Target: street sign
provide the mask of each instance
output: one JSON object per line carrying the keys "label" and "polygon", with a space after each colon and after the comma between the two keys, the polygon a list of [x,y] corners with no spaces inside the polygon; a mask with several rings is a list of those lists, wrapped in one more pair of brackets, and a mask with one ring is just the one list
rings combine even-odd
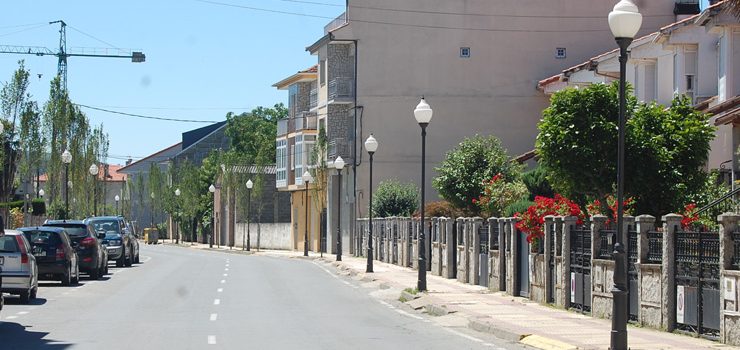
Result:
{"label": "street sign", "polygon": [[677,322],[680,323],[684,323],[685,303],[685,295],[684,286],[679,285],[678,287],[677,285],[677,301],[676,312]]}
{"label": "street sign", "polygon": [[735,302],[736,300],[736,282],[734,278],[725,277],[724,280],[724,296],[725,300]]}

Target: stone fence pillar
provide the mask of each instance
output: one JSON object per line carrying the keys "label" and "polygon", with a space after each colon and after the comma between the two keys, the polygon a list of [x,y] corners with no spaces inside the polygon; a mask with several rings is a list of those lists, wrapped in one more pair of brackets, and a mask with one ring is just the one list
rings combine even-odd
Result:
{"label": "stone fence pillar", "polygon": [[732,213],[727,213],[720,215],[717,219],[720,225],[719,233],[720,247],[720,340],[724,343],[734,345],[740,345],[740,309],[738,306],[738,290],[737,286],[740,281],[740,271],[733,270],[732,263],[734,255],[740,253],[736,251],[733,236],[738,229],[738,225],[740,220],[740,215]]}

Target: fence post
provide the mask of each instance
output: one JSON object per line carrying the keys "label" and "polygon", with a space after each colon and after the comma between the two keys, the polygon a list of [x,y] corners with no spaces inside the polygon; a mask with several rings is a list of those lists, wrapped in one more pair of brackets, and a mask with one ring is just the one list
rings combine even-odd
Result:
{"label": "fence post", "polygon": [[564,302],[563,304],[565,309],[569,309],[573,297],[571,291],[573,287],[570,281],[570,265],[572,252],[571,251],[571,230],[575,229],[578,218],[574,216],[563,217],[563,246],[562,250],[563,256],[563,270],[562,277],[565,285],[570,286],[564,289]]}
{"label": "fence post", "polygon": [[499,243],[499,262],[498,266],[499,280],[499,291],[506,291],[507,285],[506,278],[507,280],[507,265],[506,261],[508,252],[507,243],[509,240],[506,234],[506,218],[499,218],[495,224],[498,225]]}
{"label": "fence post", "polygon": [[[738,328],[737,324],[725,319],[726,310],[736,315],[732,318],[737,321],[737,293],[735,296],[735,300],[731,305],[726,305],[725,298],[726,288],[725,284],[734,282],[737,287],[739,276],[735,275],[726,274],[725,270],[732,268],[732,261],[734,254],[739,253],[734,251],[733,236],[734,232],[738,229],[738,221],[740,221],[740,215],[732,213],[725,213],[717,217],[719,224],[720,262],[719,266],[720,270],[720,338],[723,343],[737,345],[740,341],[732,337],[728,337],[728,334],[737,334]],[[736,326],[728,330],[727,327],[733,324]]]}
{"label": "fence post", "polygon": [[[640,215],[635,218],[636,225],[637,239],[636,245],[637,259],[635,266],[637,273],[637,319],[640,324],[659,328],[661,315],[654,306],[663,304],[661,300],[663,287],[656,275],[654,266],[647,270],[647,273],[644,272],[648,261],[649,245],[649,239],[648,232],[655,229],[655,217],[648,215]],[[643,301],[651,303],[646,305],[643,310]],[[647,287],[643,290],[643,283],[648,283]]]}
{"label": "fence post", "polygon": [[469,236],[471,239],[471,244],[468,251],[469,257],[471,261],[470,265],[469,279],[469,283],[473,285],[478,285],[480,281],[479,270],[480,272],[480,251],[479,253],[480,245],[480,240],[479,231],[483,223],[483,219],[480,217],[473,217],[471,220],[471,231]]}
{"label": "fence post", "polygon": [[662,299],[664,303],[664,307],[662,310],[662,327],[671,332],[675,329],[676,323],[676,295],[675,272],[676,267],[675,260],[675,247],[676,233],[680,228],[682,216],[677,214],[670,214],[662,216],[664,234],[663,238],[662,275],[662,280],[664,288],[662,291]]}
{"label": "fence post", "polygon": [[636,218],[636,231],[638,234],[637,248],[638,254],[638,263],[642,264],[647,261],[649,246],[648,231],[654,230],[655,222],[655,217],[648,215],[641,215]]}
{"label": "fence post", "polygon": [[[555,216],[549,215],[544,218],[545,222],[544,233],[544,252],[545,270],[544,277],[545,303],[549,303],[550,301],[555,299],[555,290],[552,279],[553,279],[555,274],[554,272],[550,272],[551,268],[555,268],[554,263],[552,267],[549,265],[552,258],[554,262],[551,247],[556,243],[552,241],[555,236],[555,229],[554,224]],[[553,288],[549,287],[553,285]]]}
{"label": "fence post", "polygon": [[458,217],[456,220],[457,229],[456,230],[456,237],[455,248],[457,256],[456,261],[456,278],[459,282],[466,283],[468,282],[467,277],[466,243],[467,239],[465,236],[467,232],[466,225],[466,219],[462,217]]}

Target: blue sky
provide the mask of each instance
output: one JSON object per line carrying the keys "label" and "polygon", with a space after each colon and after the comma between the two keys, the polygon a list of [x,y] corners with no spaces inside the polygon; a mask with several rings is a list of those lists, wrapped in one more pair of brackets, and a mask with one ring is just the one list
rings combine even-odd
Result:
{"label": "blue sky", "polygon": [[[67,23],[67,48],[84,47],[141,49],[146,55],[146,63],[135,63],[125,59],[71,57],[68,64],[68,86],[73,102],[137,114],[187,119],[223,120],[227,111],[243,112],[260,105],[268,106],[287,101],[287,92],[274,89],[271,84],[316,63],[316,57],[305,52],[305,48],[323,35],[323,27],[330,19],[299,16],[224,6],[193,0],[63,1],[53,0],[5,1],[0,17],[0,45],[44,46],[56,51],[59,39],[59,24],[49,25],[45,22],[61,19]],[[123,163],[122,157],[141,157],[178,142],[182,132],[204,125],[138,119],[90,110],[84,110],[94,124],[103,123],[111,138],[111,163]],[[56,75],[57,57],[0,54],[0,81],[7,82],[16,68],[18,59],[25,59],[27,68],[31,70],[31,94],[41,105],[47,100],[50,80]],[[344,0],[322,0],[318,2],[340,6],[329,6],[289,0],[216,0],[229,4],[332,18],[343,12]],[[37,23],[36,26],[10,27]]]}

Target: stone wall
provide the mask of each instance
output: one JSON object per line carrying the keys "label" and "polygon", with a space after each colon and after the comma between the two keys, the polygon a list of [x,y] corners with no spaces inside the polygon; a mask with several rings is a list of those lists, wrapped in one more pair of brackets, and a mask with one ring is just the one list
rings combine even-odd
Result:
{"label": "stone wall", "polygon": [[[259,248],[264,249],[289,250],[293,248],[292,244],[290,223],[265,223],[261,224],[253,223],[249,225],[250,248],[255,249],[258,247],[258,238],[259,240]],[[235,248],[241,248],[247,232],[247,223],[237,223],[235,230]]]}
{"label": "stone wall", "polygon": [[545,255],[537,253],[530,253],[530,295],[529,299],[536,302],[543,303],[547,303],[546,294],[547,287],[546,282],[546,273],[547,275]]}
{"label": "stone wall", "polygon": [[725,214],[718,217],[720,224],[719,236],[720,240],[720,337],[722,342],[733,345],[740,345],[740,312],[738,286],[740,282],[740,272],[732,264],[734,254],[740,254],[734,247],[733,234],[739,229],[740,219],[740,215],[734,214]]}

